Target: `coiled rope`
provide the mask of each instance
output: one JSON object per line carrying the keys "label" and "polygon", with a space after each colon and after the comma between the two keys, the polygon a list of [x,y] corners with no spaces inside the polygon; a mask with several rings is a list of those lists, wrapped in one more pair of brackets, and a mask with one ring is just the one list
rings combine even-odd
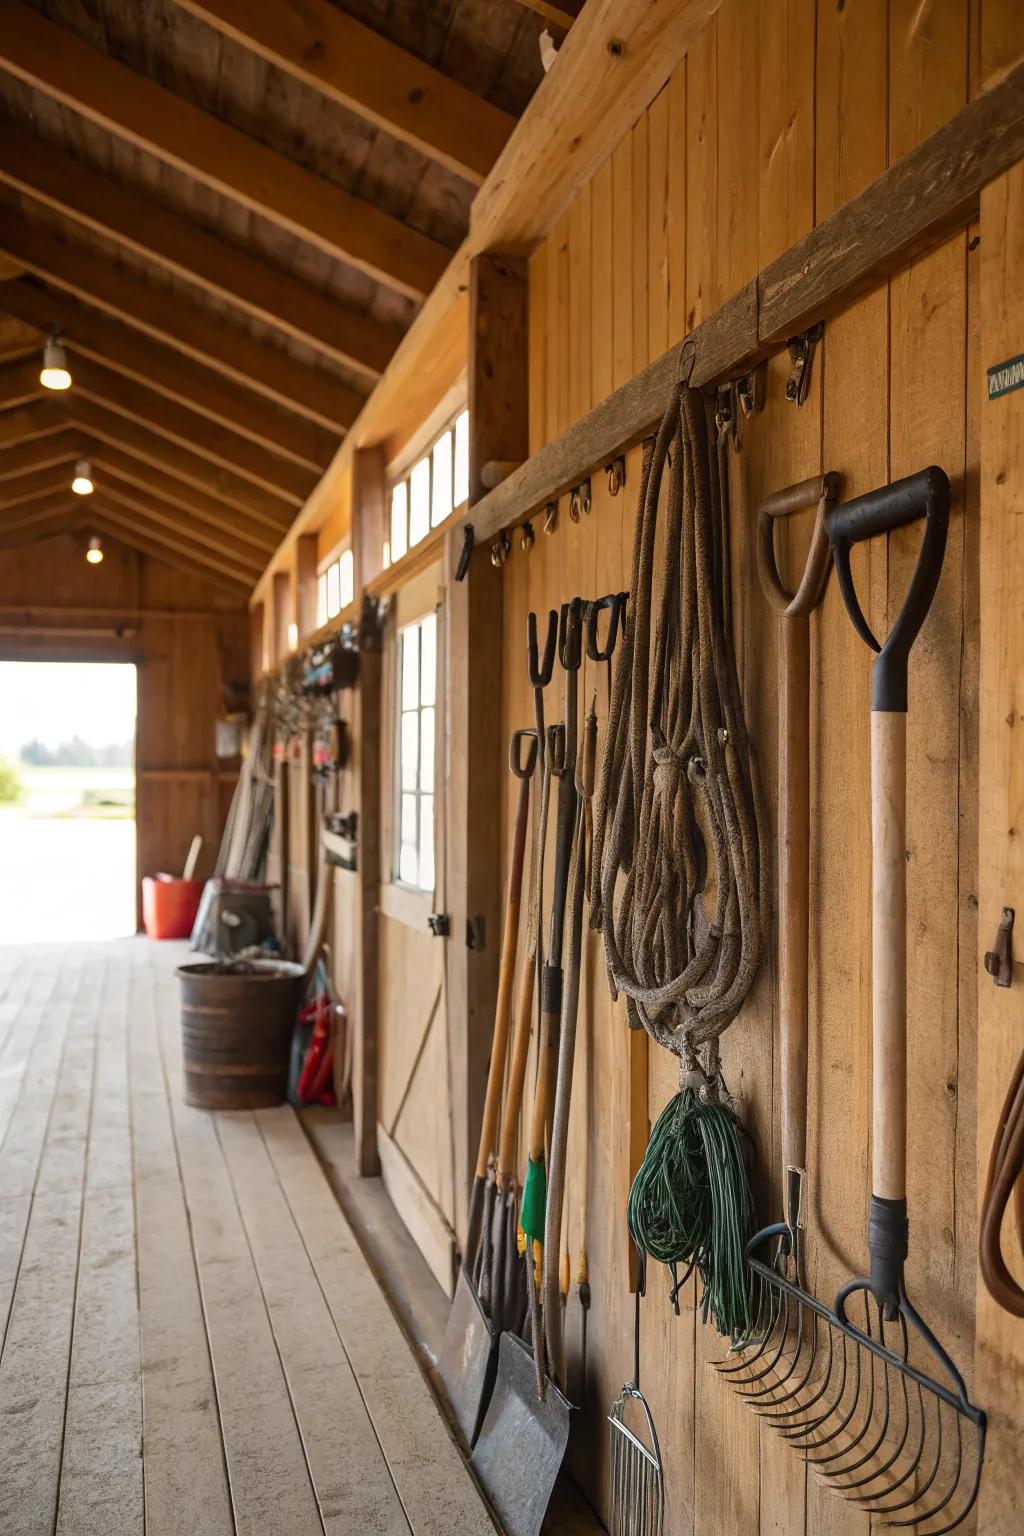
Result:
{"label": "coiled rope", "polygon": [[[644,1250],[664,1262],[698,1265],[705,1284],[705,1308],[721,1331],[739,1336],[750,1327],[749,1288],[742,1252],[754,1218],[739,1129],[721,1077],[717,1041],[743,1005],[760,963],[770,912],[769,870],[762,854],[764,810],[743,715],[733,647],[726,465],[710,402],[680,381],[654,441],[645,448],[624,639],[617,660],[595,812],[590,921],[601,928],[613,994],[624,994],[630,1027],[641,1027],[682,1061],[680,1091],[659,1120],[630,1198],[630,1231]],[[658,527],[665,465],[670,467],[662,530]]]}

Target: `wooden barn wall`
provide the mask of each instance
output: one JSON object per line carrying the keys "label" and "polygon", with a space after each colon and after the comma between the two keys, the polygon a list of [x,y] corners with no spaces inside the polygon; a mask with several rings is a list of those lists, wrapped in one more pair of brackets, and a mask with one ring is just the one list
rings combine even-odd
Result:
{"label": "wooden barn wall", "polygon": [[[104,539],[105,559],[97,568],[84,565],[81,540],[67,535],[21,549],[5,550],[0,565],[0,605],[18,608],[17,633],[0,635],[0,652],[10,658],[125,660],[137,663],[139,698],[136,753],[138,871],[180,870],[195,831],[204,837],[199,874],[212,870],[234,783],[234,774],[222,770],[216,758],[214,722],[223,709],[222,690],[226,682],[245,682],[248,676],[248,619],[243,607],[197,579]],[[96,638],[53,631],[103,625],[106,610],[112,620],[125,619],[134,633],[119,639],[109,633]],[[59,609],[88,607],[101,610],[94,615],[61,617]],[[133,609],[149,610],[140,618],[129,617]],[[33,635],[33,628],[48,630],[47,635]]]}
{"label": "wooden barn wall", "polygon": [[[912,659],[909,753],[910,1217],[909,1292],[972,1380],[976,1281],[976,1150],[978,610],[979,254],[975,228],[966,229],[828,324],[802,409],[783,400],[788,358],[770,363],[766,411],[743,426],[740,452],[729,451],[736,639],[749,724],[776,825],[777,621],[763,599],[754,566],[753,519],[761,496],[825,469],[841,473],[847,498],[935,462],[947,470],[955,490],[942,584]],[[726,0],[658,97],[530,258],[530,451],[536,451],[690,329],[814,225],[833,212],[960,109],[988,76],[1022,51],[1020,14],[994,0],[821,0]],[[823,1299],[864,1266],[870,1130],[870,970],[869,655],[851,628],[834,581],[812,623],[812,886],[808,1280]],[[643,1312],[643,1376],[668,1463],[668,1533],[861,1535],[870,1518],[831,1497],[708,1369],[722,1343],[695,1319],[692,1284],[674,1317],[659,1269]],[[573,1274],[585,1239],[592,1292],[583,1412],[574,1425],[570,1462],[596,1508],[607,1516],[607,1408],[631,1369],[631,1313],[624,1211],[629,1178],[629,1080],[643,1056],[608,997],[598,945],[590,942],[579,1038],[588,1069],[577,1078],[567,1212]],[[629,454],[626,491],[615,499],[595,473],[592,513],[573,525],[564,497],[556,532],[513,554],[504,569],[503,705],[506,734],[534,719],[524,660],[527,612],[627,587],[640,452]],[[779,1113],[775,969],[769,962],[723,1044],[724,1070],[760,1152],[764,1216],[778,1215]],[[913,530],[857,550],[855,572],[869,618],[882,632],[901,601],[918,543]],[[651,1046],[643,1133],[676,1087],[677,1063]],[[786,530],[802,567],[810,515]],[[589,672],[585,686],[605,720],[605,677]],[[513,795],[504,804],[510,844]],[[998,1515],[985,1530],[1010,1530]]]}

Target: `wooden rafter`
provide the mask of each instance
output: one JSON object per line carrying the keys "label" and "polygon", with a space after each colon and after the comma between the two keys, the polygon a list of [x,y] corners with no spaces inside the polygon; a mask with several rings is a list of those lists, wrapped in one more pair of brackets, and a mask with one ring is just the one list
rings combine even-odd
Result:
{"label": "wooden rafter", "polygon": [[66,466],[62,474],[60,465],[53,465],[23,472],[4,481],[0,486],[0,513],[58,491],[63,487],[67,495],[71,496],[70,485],[71,478],[70,465]]}
{"label": "wooden rafter", "polygon": [[125,186],[19,130],[6,125],[0,143],[0,180],[54,209],[84,227],[109,238],[230,305],[303,342],[373,381],[385,368],[402,335],[397,327],[387,326],[322,293],[241,248],[230,244],[168,209],[157,197]]}
{"label": "wooden rafter", "polygon": [[75,356],[72,399],[87,399],[178,446],[205,458],[215,466],[252,483],[290,508],[300,505],[317,481],[316,472],[245,438],[183,404],[169,398],[89,357]]}
{"label": "wooden rafter", "polygon": [[82,522],[76,511],[59,510],[49,512],[19,527],[8,530],[0,523],[0,549],[14,549],[27,546],[59,535],[65,532],[73,532]]}
{"label": "wooden rafter", "polygon": [[94,504],[89,513],[90,522],[109,524],[126,536],[143,536],[150,544],[186,557],[195,564],[207,568],[244,586],[251,586],[252,580],[251,568],[232,557],[219,554],[191,538],[179,529],[168,528],[155,522],[148,514],[114,501],[105,494],[89,498]]}
{"label": "wooden rafter", "polygon": [[414,298],[424,298],[444,270],[449,254],[445,248],[269,148],[85,43],[71,30],[49,21],[19,0],[0,0],[0,67],[91,120],[350,265]]}
{"label": "wooden rafter", "polygon": [[26,527],[35,525],[57,514],[74,512],[79,499],[71,493],[67,480],[61,483],[51,482],[46,489],[38,493],[30,501],[9,508],[0,502],[0,531],[7,533]]}
{"label": "wooden rafter", "polygon": [[249,580],[226,574],[193,557],[182,554],[144,533],[138,526],[132,527],[107,514],[102,508],[95,508],[89,524],[90,530],[100,533],[126,548],[161,562],[237,598],[245,594],[250,588]]}
{"label": "wooden rafter", "polygon": [[519,0],[520,4],[541,17],[548,23],[564,32],[569,30],[576,19],[576,13],[566,5],[558,5],[549,0]]}
{"label": "wooden rafter", "polygon": [[23,442],[55,432],[61,431],[67,424],[68,418],[66,410],[56,399],[49,398],[36,401],[26,406],[0,411],[0,448]]}
{"label": "wooden rafter", "polygon": [[229,530],[218,530],[207,522],[188,515],[182,509],[150,491],[135,486],[109,473],[103,476],[99,493],[104,507],[116,506],[143,517],[155,528],[166,530],[169,535],[186,537],[193,543],[221,556],[242,572],[257,573],[262,562],[259,550],[243,543]]}
{"label": "wooden rafter", "polygon": [[302,5],[286,4],[253,5],[250,0],[177,0],[183,8],[272,63],[478,186],[490,169],[513,128],[515,119],[325,0],[303,0]]}
{"label": "wooden rafter", "polygon": [[41,357],[37,354],[4,364],[0,370],[0,410],[24,404],[46,393],[40,382]]}
{"label": "wooden rafter", "polygon": [[94,359],[261,444],[265,445],[307,467],[321,467],[331,458],[337,439],[317,424],[290,413],[157,342],[59,292],[34,286],[26,278],[0,284],[0,310],[44,329],[60,325],[68,350]]}
{"label": "wooden rafter", "polygon": [[118,268],[92,248],[62,239],[46,226],[7,216],[0,228],[0,247],[18,258],[36,276],[221,374],[244,388],[258,392],[285,409],[301,414],[330,431],[341,433],[355,418],[365,398],[332,374],[297,361],[282,349],[265,345],[246,330],[178,295],[169,295],[126,270]]}
{"label": "wooden rafter", "polygon": [[246,515],[226,506],[202,491],[183,483],[172,476],[158,473],[138,459],[103,442],[83,439],[84,449],[96,467],[98,484],[122,488],[127,495],[129,488],[145,493],[152,493],[170,508],[177,508],[179,522],[184,518],[197,521],[240,541],[254,557],[265,558],[266,551],[275,546],[275,533],[264,524],[255,523]]}
{"label": "wooden rafter", "polygon": [[26,471],[61,463],[80,456],[83,436],[80,430],[69,425],[61,431],[33,438],[12,446],[0,448],[0,495],[3,482]]}
{"label": "wooden rafter", "polygon": [[255,522],[279,535],[290,523],[292,513],[280,497],[193,452],[86,397],[76,388],[69,403],[69,417],[87,432],[94,442],[104,443],[137,461],[159,476],[169,475],[189,489],[205,493],[225,506],[243,512]]}

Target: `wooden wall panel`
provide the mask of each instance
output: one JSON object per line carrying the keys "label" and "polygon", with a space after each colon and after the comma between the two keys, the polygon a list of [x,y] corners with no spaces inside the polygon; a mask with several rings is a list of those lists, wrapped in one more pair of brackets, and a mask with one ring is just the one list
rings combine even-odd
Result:
{"label": "wooden wall panel", "polygon": [[[802,409],[783,400],[788,358],[768,365],[768,409],[742,427],[740,452],[730,451],[735,621],[746,708],[776,827],[777,622],[762,598],[754,564],[752,519],[763,494],[824,469],[840,471],[850,497],[934,461],[954,480],[956,504],[942,588],[912,665],[909,838],[912,950],[911,1249],[909,1285],[969,1376],[974,1348],[974,1248],[976,836],[977,538],[970,521],[977,475],[976,341],[970,340],[976,278],[964,233],[830,323]],[[922,7],[911,0],[868,0],[840,7],[803,0],[725,0],[667,86],[589,184],[589,208],[573,206],[531,258],[531,449],[564,426],[564,405],[584,407],[572,340],[582,333],[582,283],[589,283],[591,404],[653,357],[963,105],[970,80],[984,73],[967,54],[979,6]],[[853,631],[833,582],[812,622],[812,889],[808,1259],[811,1285],[828,1302],[840,1281],[864,1267],[870,1126],[870,975],[869,653]],[[644,1382],[667,1449],[668,1536],[773,1532],[823,1536],[868,1536],[870,1518],[826,1493],[707,1369],[721,1347],[695,1319],[692,1287],[674,1318],[657,1268],[643,1315]],[[607,1512],[606,1409],[629,1370],[631,1302],[623,1213],[629,1173],[630,1045],[620,1008],[610,1004],[597,948],[590,950],[581,1033],[590,1055],[587,1088],[573,1113],[586,1118],[587,1247],[593,1299],[588,1328],[587,1388],[569,1462],[600,1511]],[[577,593],[591,597],[627,584],[640,457],[632,452],[625,495],[612,499],[596,475],[591,519],[572,526],[563,500],[556,534],[514,554],[503,572],[505,734],[533,720],[523,658],[526,617]],[[768,964],[723,1048],[725,1068],[759,1148],[765,1214],[780,1209],[775,969]],[[883,631],[902,594],[915,540],[911,532],[856,550],[855,572],[870,619]],[[651,1119],[675,1088],[676,1064],[652,1046],[647,1076]],[[793,577],[803,565],[810,516],[787,528],[782,553]],[[581,223],[590,230],[590,261],[582,265],[572,236]],[[990,70],[1014,51],[1000,35],[989,44]],[[579,1244],[581,1221],[570,1200],[569,1250]],[[604,678],[595,683],[603,727]]]}

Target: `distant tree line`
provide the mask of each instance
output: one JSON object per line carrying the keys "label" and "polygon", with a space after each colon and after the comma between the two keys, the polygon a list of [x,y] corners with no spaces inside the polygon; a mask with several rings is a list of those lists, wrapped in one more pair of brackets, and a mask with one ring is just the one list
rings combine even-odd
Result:
{"label": "distant tree line", "polygon": [[130,740],[98,747],[92,745],[77,735],[53,749],[36,738],[22,745],[19,755],[21,762],[32,767],[110,767],[132,766],[134,759],[134,743]]}

